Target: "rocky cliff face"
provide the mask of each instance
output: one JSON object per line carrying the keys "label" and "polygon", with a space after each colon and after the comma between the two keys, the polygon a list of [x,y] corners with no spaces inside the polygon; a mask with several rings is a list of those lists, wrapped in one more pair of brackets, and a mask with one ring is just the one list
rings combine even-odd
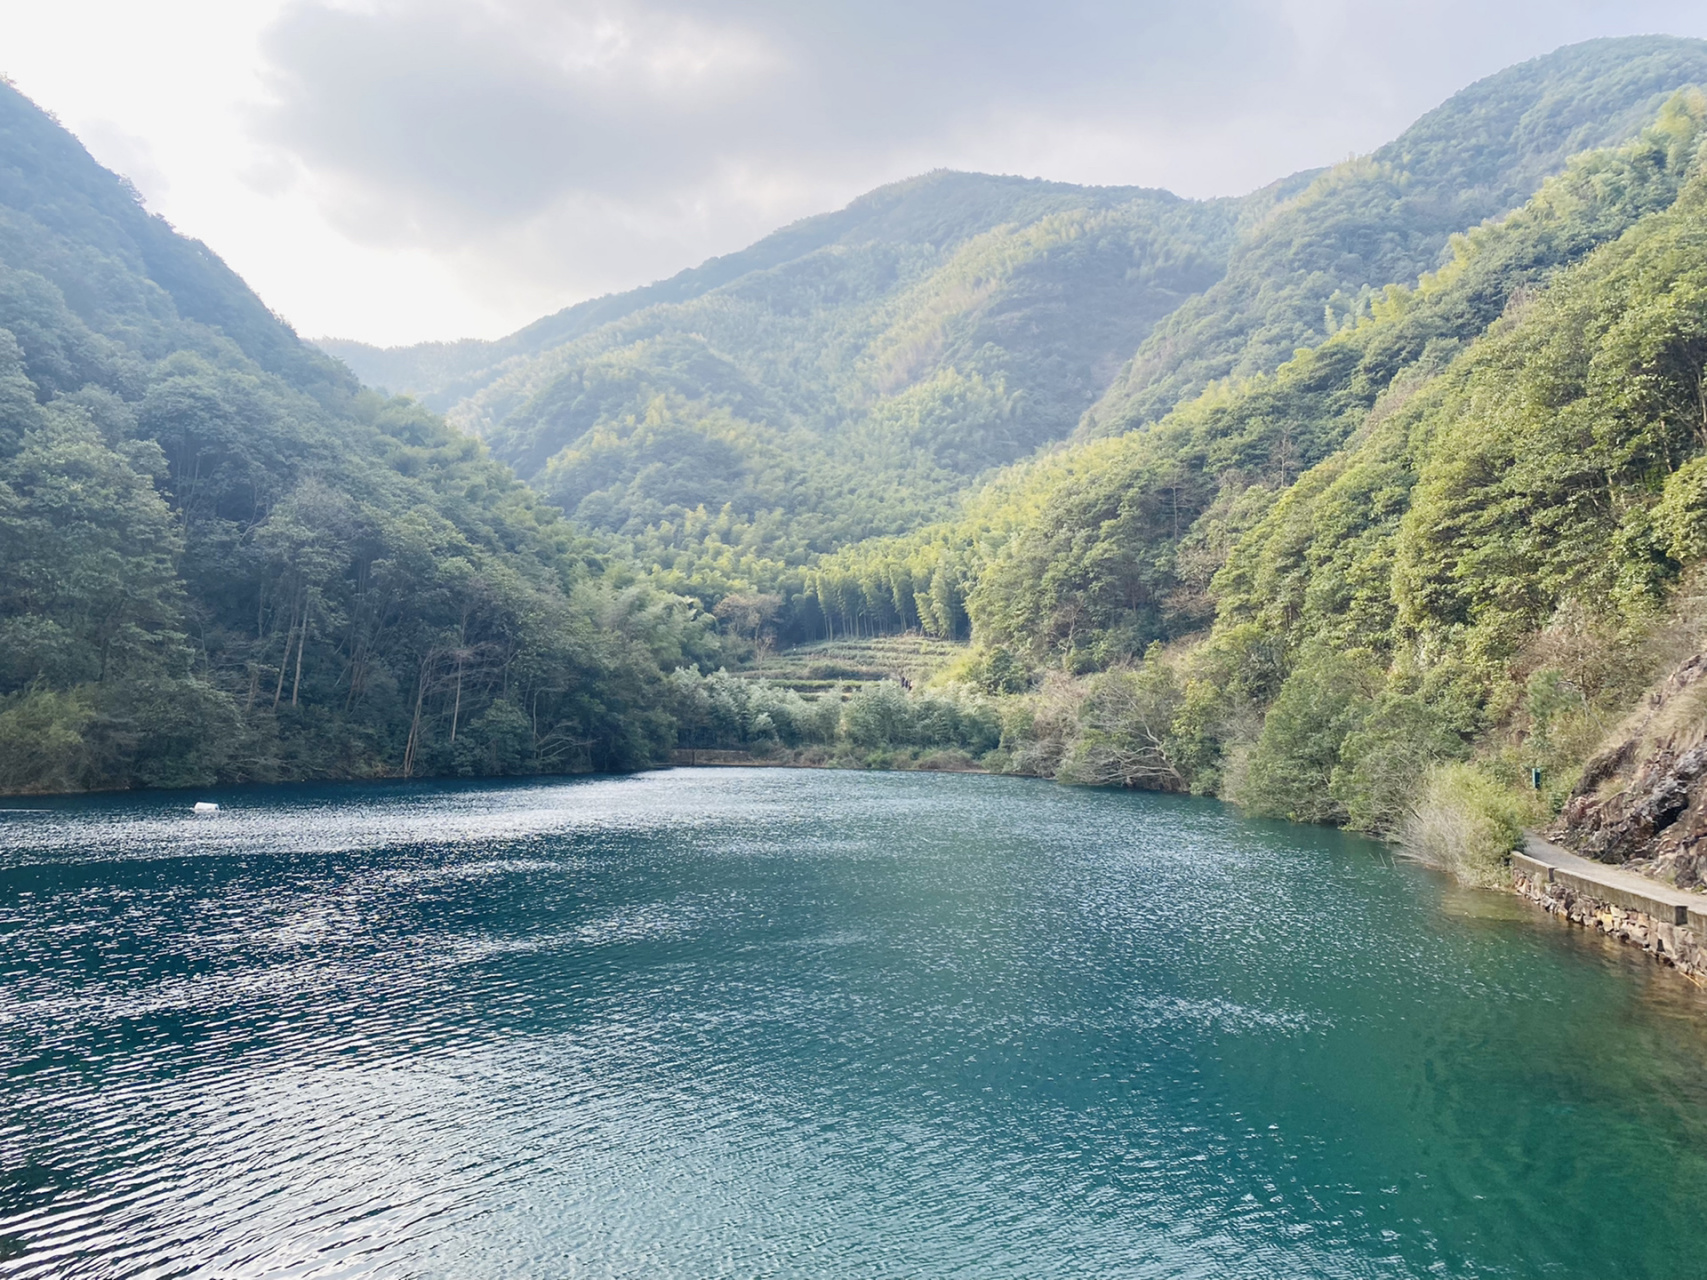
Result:
{"label": "rocky cliff face", "polygon": [[1621,864],[1685,888],[1707,886],[1707,653],[1698,653],[1676,668],[1626,724],[1615,741],[1587,762],[1580,782],[1547,836],[1573,851],[1603,862]]}

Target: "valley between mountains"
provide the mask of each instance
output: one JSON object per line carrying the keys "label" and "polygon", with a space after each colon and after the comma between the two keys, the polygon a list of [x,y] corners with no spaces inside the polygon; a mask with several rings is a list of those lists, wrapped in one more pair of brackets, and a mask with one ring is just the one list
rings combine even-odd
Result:
{"label": "valley between mountains", "polygon": [[[889,186],[655,285],[579,304],[503,338],[392,349],[297,338],[210,250],[177,234],[27,98],[0,89],[0,789],[16,793],[299,779],[503,775],[641,770],[685,750],[848,767],[959,768],[1222,796],[1246,809],[1390,838],[1472,880],[1496,880],[1523,827],[1617,811],[1632,768],[1584,767],[1641,729],[1619,726],[1707,642],[1701,566],[1707,555],[1707,42],[1649,36],[1573,45],[1468,86],[1376,152],[1226,199],[941,171]],[[1668,719],[1666,751],[1691,751],[1707,718],[1694,708]],[[1665,823],[1616,856],[1655,859]],[[1669,874],[1698,875],[1671,832]]]}

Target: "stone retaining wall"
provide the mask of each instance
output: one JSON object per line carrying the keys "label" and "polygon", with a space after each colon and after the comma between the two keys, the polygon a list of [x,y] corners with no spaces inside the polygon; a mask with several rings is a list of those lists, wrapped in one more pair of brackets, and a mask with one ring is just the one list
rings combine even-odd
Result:
{"label": "stone retaining wall", "polygon": [[1575,870],[1527,854],[1512,854],[1511,864],[1515,892],[1552,913],[1642,948],[1660,962],[1675,967],[1696,982],[1707,984],[1707,899],[1699,906],[1676,901],[1677,895],[1656,884],[1652,891],[1602,879],[1591,871]]}

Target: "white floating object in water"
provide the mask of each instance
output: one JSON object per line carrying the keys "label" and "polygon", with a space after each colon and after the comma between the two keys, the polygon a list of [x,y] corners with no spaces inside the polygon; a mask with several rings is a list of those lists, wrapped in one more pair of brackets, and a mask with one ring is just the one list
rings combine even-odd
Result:
{"label": "white floating object in water", "polygon": [[199,816],[214,815],[220,811],[220,807],[217,803],[209,802],[196,802],[194,806],[194,813]]}

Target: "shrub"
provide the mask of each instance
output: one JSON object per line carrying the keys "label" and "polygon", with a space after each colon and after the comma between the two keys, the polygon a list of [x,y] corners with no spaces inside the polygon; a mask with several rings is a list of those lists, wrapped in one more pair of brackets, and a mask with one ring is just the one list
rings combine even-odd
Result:
{"label": "shrub", "polygon": [[1430,769],[1420,800],[1409,817],[1400,825],[1398,845],[1405,857],[1450,873],[1465,883],[1492,886],[1505,883],[1508,856],[1521,843],[1526,812],[1520,799],[1468,763],[1448,763]]}
{"label": "shrub", "polygon": [[850,744],[866,751],[911,747],[955,748],[977,757],[996,747],[1002,731],[997,711],[984,699],[958,691],[908,694],[896,682],[886,681],[865,687],[848,701],[842,712],[843,731]]}
{"label": "shrub", "polygon": [[1462,757],[1466,751],[1464,741],[1440,708],[1431,705],[1416,694],[1383,693],[1362,725],[1347,735],[1340,749],[1340,762],[1330,778],[1330,795],[1345,808],[1345,826],[1380,837],[1393,834],[1412,812],[1432,766],[1440,761]]}
{"label": "shrub", "polygon": [[857,747],[874,749],[888,745],[911,743],[913,737],[913,710],[904,690],[895,682],[884,681],[863,688],[848,701],[843,710],[843,727],[848,740]]}
{"label": "shrub", "polygon": [[1075,681],[1060,672],[1052,672],[1045,680],[1041,689],[1030,695],[1006,700],[1001,724],[1000,743],[1003,758],[1000,762],[1001,771],[1020,775],[1050,778],[1055,776],[1078,731],[1078,719],[1086,688],[1083,682]]}
{"label": "shrub", "polygon": [[1698,457],[1684,463],[1666,479],[1662,496],[1652,512],[1653,532],[1671,557],[1682,563],[1695,563],[1707,557],[1707,457]]}
{"label": "shrub", "polygon": [[1152,646],[1141,668],[1110,671],[1092,678],[1080,712],[1079,735],[1057,773],[1059,781],[1095,785],[1119,785],[1173,791],[1186,789],[1187,779],[1179,767],[1174,742],[1174,720],[1183,702],[1183,689],[1171,667],[1162,658],[1160,644]]}
{"label": "shrub", "polygon": [[670,710],[678,727],[678,741],[683,747],[773,748],[779,745],[792,748],[809,743],[834,743],[841,723],[841,704],[833,692],[810,702],[791,689],[778,688],[763,680],[747,681],[721,670],[705,677],[688,668],[679,668],[669,678]]}
{"label": "shrub", "polygon": [[1009,649],[999,644],[978,650],[967,665],[966,674],[970,682],[987,694],[996,695],[1010,695],[1026,692],[1032,684],[1030,668]]}
{"label": "shrub", "polygon": [[84,689],[62,692],[34,687],[0,699],[0,790],[9,793],[76,791],[83,785],[87,763],[84,733],[96,716]]}

